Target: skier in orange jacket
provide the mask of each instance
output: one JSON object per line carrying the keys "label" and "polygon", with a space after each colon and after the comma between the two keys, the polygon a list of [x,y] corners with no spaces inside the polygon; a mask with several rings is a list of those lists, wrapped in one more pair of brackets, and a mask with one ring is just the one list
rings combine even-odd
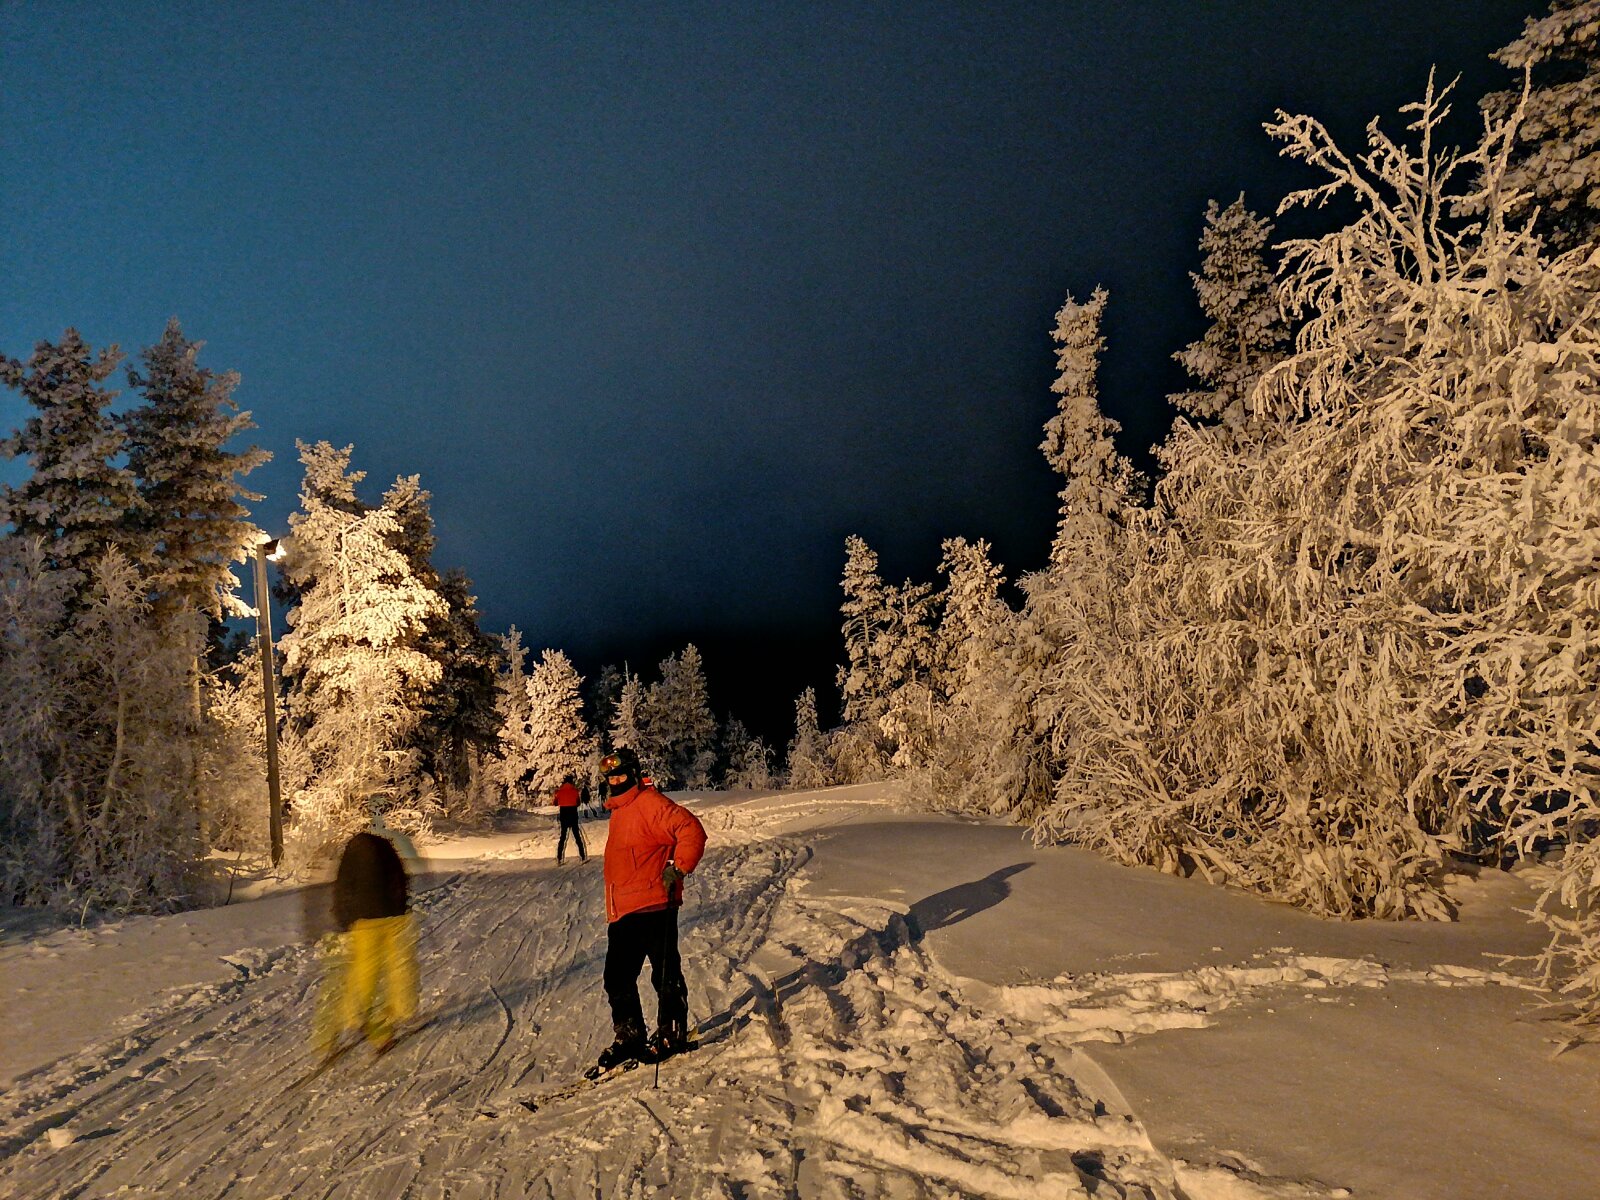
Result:
{"label": "skier in orange jacket", "polygon": [[581,861],[587,862],[587,853],[578,818],[578,807],[581,797],[572,776],[566,775],[552,797],[551,803],[558,807],[560,830],[557,852],[557,864],[562,864],[569,831],[573,838]]}
{"label": "skier in orange jacket", "polygon": [[[656,1062],[688,1047],[687,989],[678,948],[678,913],[683,901],[683,880],[700,863],[707,838],[702,824],[692,813],[642,781],[635,753],[623,747],[601,761],[609,792],[610,825],[604,857],[604,880],[609,935],[604,977],[616,1041],[600,1055],[599,1068],[608,1069],[630,1059]],[[648,957],[658,1004],[656,1032],[646,1040],[638,984],[639,971]]]}

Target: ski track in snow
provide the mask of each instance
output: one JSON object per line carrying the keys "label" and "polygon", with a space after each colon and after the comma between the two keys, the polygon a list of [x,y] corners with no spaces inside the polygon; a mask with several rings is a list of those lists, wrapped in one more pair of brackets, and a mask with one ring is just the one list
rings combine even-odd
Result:
{"label": "ski track in snow", "polygon": [[[22,1078],[0,1102],[0,1197],[370,1197],[815,1197],[837,1200],[913,1197],[1122,1197],[1149,1200],[1299,1200],[1348,1194],[1315,1182],[1264,1178],[1246,1161],[1186,1163],[1164,1158],[1081,1044],[1210,1021],[1219,1009],[1282,989],[1385,985],[1392,977],[1374,962],[1304,958],[1170,974],[1097,975],[1000,988],[955,979],[937,965],[901,912],[879,900],[809,897],[799,884],[810,853],[804,833],[776,832],[799,816],[862,807],[861,801],[820,793],[804,804],[745,802],[706,810],[713,841],[682,918],[684,958],[703,1047],[660,1068],[643,1067],[528,1111],[516,1102],[570,1084],[610,1038],[601,980],[605,943],[600,866],[491,863],[458,874],[419,898],[424,1024],[380,1061],[360,1046],[317,1076],[307,1034],[321,972],[314,949],[297,945],[236,956],[237,979],[185,991],[144,1016],[131,1033]],[[1502,982],[1460,972],[1431,982]]]}

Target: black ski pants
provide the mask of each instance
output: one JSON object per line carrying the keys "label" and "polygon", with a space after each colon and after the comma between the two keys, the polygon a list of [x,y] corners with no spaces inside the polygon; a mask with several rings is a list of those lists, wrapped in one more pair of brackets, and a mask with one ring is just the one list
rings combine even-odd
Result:
{"label": "black ski pants", "polygon": [[687,986],[683,975],[678,944],[678,907],[628,914],[609,925],[604,981],[616,1034],[620,1039],[644,1035],[642,1008],[638,988],[638,975],[647,957],[651,965],[651,982],[657,994],[658,1029],[681,1034],[687,1031]]}
{"label": "black ski pants", "polygon": [[573,838],[581,860],[586,861],[587,853],[579,822],[577,806],[563,806],[558,808],[560,827],[560,835],[558,843],[557,858],[558,864],[563,860],[569,831]]}

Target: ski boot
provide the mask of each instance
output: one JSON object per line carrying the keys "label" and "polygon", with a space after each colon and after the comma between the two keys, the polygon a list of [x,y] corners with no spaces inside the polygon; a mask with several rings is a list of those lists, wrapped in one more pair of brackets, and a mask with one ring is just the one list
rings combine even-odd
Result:
{"label": "ski boot", "polygon": [[660,1027],[651,1035],[646,1044],[646,1056],[645,1061],[657,1063],[694,1048],[694,1044],[690,1039],[683,1027],[675,1024]]}
{"label": "ski boot", "polygon": [[636,1064],[644,1058],[648,1051],[648,1044],[641,1026],[629,1022],[615,1028],[616,1037],[613,1043],[600,1053],[595,1067],[588,1073],[591,1078],[631,1062]]}

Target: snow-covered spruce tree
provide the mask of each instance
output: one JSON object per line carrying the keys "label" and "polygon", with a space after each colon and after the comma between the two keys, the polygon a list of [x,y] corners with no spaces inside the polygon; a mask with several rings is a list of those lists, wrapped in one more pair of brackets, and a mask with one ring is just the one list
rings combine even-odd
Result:
{"label": "snow-covered spruce tree", "polygon": [[[257,446],[234,452],[226,447],[236,436],[255,427],[248,414],[240,412],[231,395],[239,377],[231,372],[219,375],[197,364],[201,344],[187,340],[174,317],[158,343],[142,351],[141,368],[128,370],[129,384],[141,394],[141,403],[120,418],[130,470],[136,479],[141,504],[130,516],[131,540],[160,614],[195,613],[211,624],[252,611],[237,598],[233,563],[247,559],[259,536],[243,502],[262,498],[243,488],[238,480],[271,458]],[[202,693],[212,682],[203,678],[205,623],[192,631],[196,642],[188,648],[194,663],[188,705],[189,772],[172,786],[186,790],[199,816],[202,839],[216,840],[223,826],[243,828],[258,823],[260,795],[250,795],[220,764],[237,744],[228,726],[209,723]]]}
{"label": "snow-covered spruce tree", "polygon": [[807,687],[796,700],[796,731],[787,748],[785,772],[785,786],[794,790],[805,790],[826,787],[832,782],[825,738],[820,729],[814,689]]}
{"label": "snow-covered spruce tree", "polygon": [[846,661],[838,668],[837,681],[842,697],[841,730],[836,732],[844,750],[835,765],[843,782],[860,782],[883,778],[891,748],[884,743],[880,722],[887,710],[888,688],[877,655],[889,614],[885,602],[885,586],[878,572],[878,556],[859,535],[846,537],[846,560],[841,583],[844,599],[840,609]]}
{"label": "snow-covered spruce tree", "polygon": [[291,629],[282,642],[286,705],[305,752],[309,774],[292,793],[291,810],[303,849],[314,856],[365,818],[368,798],[378,793],[387,796],[391,815],[414,824],[420,816],[405,802],[414,785],[417,763],[408,741],[423,718],[426,699],[441,677],[440,665],[420,648],[428,620],[446,615],[445,601],[414,575],[405,556],[393,547],[400,523],[388,506],[356,512],[322,501],[322,495],[351,495],[364,473],[347,471],[352,447],[339,450],[321,441],[314,445],[298,444],[306,470],[301,511],[290,516],[291,542],[284,572],[300,590],[301,603],[285,616]]}
{"label": "snow-covered spruce tree", "polygon": [[584,778],[587,763],[593,751],[593,739],[583,718],[581,692],[582,679],[566,655],[558,650],[546,649],[535,663],[526,681],[531,742],[529,758],[529,783],[534,796],[547,799],[568,775],[576,782]]}
{"label": "snow-covered spruce tree", "polygon": [[500,791],[502,804],[514,805],[532,800],[527,791],[532,769],[531,716],[528,697],[526,663],[527,650],[523,645],[521,631],[514,626],[501,638],[497,657],[495,713],[498,719],[496,749],[488,767],[492,781]]}
{"label": "snow-covered spruce tree", "polygon": [[649,688],[644,726],[650,755],[665,776],[656,780],[663,785],[699,789],[708,788],[715,759],[716,722],[709,704],[708,691],[700,653],[691,643],[678,655],[670,655],[659,664],[661,679]]}
{"label": "snow-covered spruce tree", "polygon": [[1201,242],[1202,270],[1191,275],[1201,308],[1212,323],[1201,338],[1174,355],[1199,387],[1168,398],[1182,412],[1201,421],[1218,422],[1230,429],[1241,431],[1247,422],[1247,398],[1259,378],[1289,353],[1293,342],[1280,310],[1273,277],[1264,255],[1272,234],[1272,223],[1245,208],[1243,194],[1222,210],[1214,200],[1208,202]]}
{"label": "snow-covered spruce tree", "polygon": [[[1000,713],[1027,714],[1025,728],[1002,731],[1012,749],[1013,773],[1022,783],[1019,808],[1039,839],[1088,840],[1085,823],[1099,820],[1104,798],[1097,791],[1111,762],[1126,770],[1122,760],[1131,745],[1136,756],[1145,753],[1128,725],[1138,726],[1141,701],[1126,659],[1126,634],[1120,602],[1135,555],[1142,515],[1138,502],[1143,480],[1113,443],[1120,426],[1100,411],[1097,395],[1098,358],[1104,344],[1099,328],[1108,293],[1098,287],[1086,304],[1069,297],[1058,313],[1052,336],[1057,344],[1057,412],[1046,424],[1041,448],[1052,467],[1064,478],[1058,527],[1047,569],[1024,578],[1025,608],[1008,651],[1019,694],[998,704]],[[1041,771],[1054,778],[1053,793],[1042,796],[1038,790]]]}
{"label": "snow-covered spruce tree", "polygon": [[[1516,89],[1487,95],[1481,103],[1486,116],[1503,123],[1522,107],[1522,115],[1510,162],[1497,191],[1507,198],[1507,217],[1516,222],[1538,210],[1535,227],[1551,251],[1558,253],[1593,243],[1600,228],[1600,0],[1554,0],[1547,15],[1527,18],[1522,35],[1493,56],[1520,75]],[[1524,105],[1522,83],[1525,78],[1531,84]]]}
{"label": "snow-covered spruce tree", "polygon": [[588,721],[597,738],[597,752],[603,752],[610,749],[610,730],[615,719],[626,675],[625,670],[613,664],[605,664],[585,686],[584,697]]}
{"label": "snow-covered spruce tree", "polygon": [[493,750],[498,727],[495,705],[495,643],[482,629],[470,581],[460,569],[439,573],[432,560],[436,546],[430,493],[420,485],[420,476],[399,477],[384,495],[384,506],[396,515],[397,531],[392,544],[404,555],[415,579],[439,594],[445,605],[444,615],[429,619],[418,647],[439,665],[440,677],[423,702],[423,717],[410,739],[423,774],[432,781],[442,805],[463,815],[480,809],[488,797],[472,768]]}
{"label": "snow-covered spruce tree", "polygon": [[884,692],[884,710],[878,725],[890,750],[890,767],[902,775],[926,768],[935,731],[935,694],[933,677],[935,650],[933,625],[935,602],[932,585],[906,580],[901,586],[884,588],[885,619],[880,627],[873,657],[879,666]]}
{"label": "snow-covered spruce tree", "polygon": [[938,803],[968,811],[1009,811],[1022,791],[1026,758],[1017,754],[1017,732],[1028,723],[1009,658],[1015,616],[999,595],[1004,580],[1001,568],[991,562],[988,543],[954,538],[945,540],[940,570],[946,580],[941,597],[941,617],[935,640],[936,731],[931,754],[930,789]]}
{"label": "snow-covered spruce tree", "polygon": [[231,395],[240,378],[233,372],[217,374],[197,364],[202,344],[187,340],[176,318],[170,320],[160,341],[141,353],[142,369],[129,369],[129,384],[141,393],[142,402],[121,417],[128,460],[142,502],[132,522],[158,603],[216,618],[249,615],[236,596],[232,563],[245,560],[259,536],[242,501],[259,501],[260,495],[245,490],[238,480],[270,459],[270,453],[255,447],[233,452],[226,447],[237,436],[255,427],[248,413],[240,412]]}
{"label": "snow-covered spruce tree", "polygon": [[0,454],[9,459],[26,457],[32,472],[21,485],[0,487],[0,517],[18,536],[42,538],[49,569],[77,571],[81,585],[88,586],[89,564],[115,546],[131,556],[138,554],[133,517],[140,503],[133,472],[115,462],[124,453],[124,437],[107,409],[118,393],[101,388],[123,357],[115,345],[95,354],[75,329],[68,328],[59,344],[40,342],[26,364],[0,356],[0,383],[18,390],[37,412],[0,444]]}
{"label": "snow-covered spruce tree", "polygon": [[664,780],[665,776],[658,752],[648,730],[648,692],[639,676],[630,674],[626,678],[621,691],[610,731],[610,741],[614,749],[632,749],[639,758],[642,771],[658,781]]}
{"label": "snow-covered spruce tree", "polygon": [[773,786],[771,764],[772,752],[760,738],[752,736],[740,720],[730,717],[725,725],[723,739],[723,755],[726,765],[721,786],[726,789],[767,789]]}

